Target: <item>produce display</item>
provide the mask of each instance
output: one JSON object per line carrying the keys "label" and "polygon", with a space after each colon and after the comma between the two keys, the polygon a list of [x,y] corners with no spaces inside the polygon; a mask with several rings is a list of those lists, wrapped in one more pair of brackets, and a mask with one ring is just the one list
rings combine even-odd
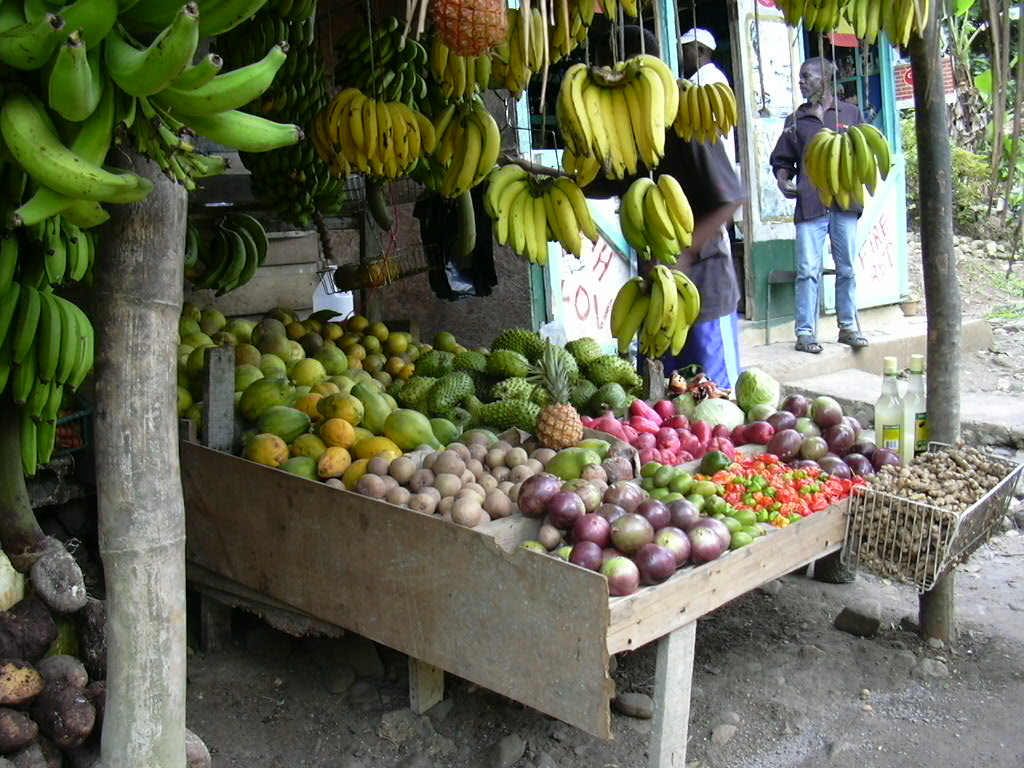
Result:
{"label": "produce display", "polygon": [[649,177],[641,177],[632,183],[622,199],[619,211],[619,220],[624,237],[643,259],[655,258],[664,265],[674,266],[682,252],[691,245],[694,226],[694,216],[689,202],[678,181],[668,174],[661,174],[656,182]]}
{"label": "produce display", "polygon": [[870,123],[848,126],[846,132],[838,133],[829,129],[824,129],[813,136],[807,146],[804,163],[808,178],[818,191],[824,205],[830,206],[833,200],[844,208],[849,208],[852,202],[862,206],[864,202],[864,187],[873,195],[879,176],[884,180],[887,176],[891,165],[890,150],[884,135]]}
{"label": "produce display", "polygon": [[475,94],[487,90],[490,86],[492,59],[489,55],[461,56],[452,52],[439,38],[435,38],[430,51],[430,70],[433,77],[440,86],[442,95],[445,99],[463,101]]}
{"label": "produce display", "polygon": [[736,126],[738,119],[738,110],[734,93],[728,84],[719,82],[703,85],[696,85],[685,78],[678,81],[680,93],[678,110],[672,124],[678,136],[686,141],[696,140],[702,142],[712,141],[719,137],[725,137]]}
{"label": "produce display", "polygon": [[404,24],[394,16],[382,20],[370,29],[358,27],[342,37],[335,44],[335,84],[356,89],[379,101],[404,103],[414,107],[427,97],[427,85],[424,69],[428,61],[427,50],[416,40],[404,35]]}
{"label": "produce display", "polygon": [[685,345],[691,327],[699,318],[701,302],[697,288],[685,274],[658,264],[647,279],[636,277],[629,279],[618,292],[612,306],[610,321],[611,332],[617,340],[619,353],[627,352],[634,336],[639,336],[641,354],[655,358],[670,352],[677,356]]}
{"label": "produce display", "polygon": [[507,13],[507,22],[508,34],[506,40],[495,47],[491,54],[491,87],[507,89],[514,98],[519,98],[526,89],[532,77],[543,69],[546,54],[544,50],[544,23],[539,9],[533,7],[528,15],[520,8],[508,8]]}

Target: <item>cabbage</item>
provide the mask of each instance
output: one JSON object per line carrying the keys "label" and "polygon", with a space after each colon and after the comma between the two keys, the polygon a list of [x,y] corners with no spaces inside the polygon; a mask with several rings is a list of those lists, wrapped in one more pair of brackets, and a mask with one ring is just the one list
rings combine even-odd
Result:
{"label": "cabbage", "polygon": [[693,397],[690,393],[683,393],[673,399],[676,409],[677,414],[683,415],[689,419],[693,417],[695,407],[695,403]]}
{"label": "cabbage", "polygon": [[709,398],[698,404],[694,411],[692,420],[699,420],[714,425],[723,424],[731,430],[745,422],[745,414],[733,401],[722,398]]}
{"label": "cabbage", "polygon": [[757,368],[748,368],[740,373],[736,381],[735,390],[736,402],[745,412],[755,405],[764,404],[777,408],[780,397],[780,384],[767,373]]}

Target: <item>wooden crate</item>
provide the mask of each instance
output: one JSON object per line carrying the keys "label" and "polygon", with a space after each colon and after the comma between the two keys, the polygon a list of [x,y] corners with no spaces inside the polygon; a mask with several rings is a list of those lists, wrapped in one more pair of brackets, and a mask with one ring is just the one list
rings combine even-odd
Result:
{"label": "wooden crate", "polygon": [[738,596],[840,548],[845,532],[849,503],[839,504],[706,565],[682,569],[666,582],[625,597],[609,599],[606,580],[601,575],[516,546],[536,533],[540,522],[515,516],[470,529],[310,481],[185,441],[181,453],[187,531],[186,552],[190,565],[201,567],[306,614],[353,631],[601,737],[611,739],[609,655],[659,641],[652,765],[676,765],[685,750],[695,620]]}

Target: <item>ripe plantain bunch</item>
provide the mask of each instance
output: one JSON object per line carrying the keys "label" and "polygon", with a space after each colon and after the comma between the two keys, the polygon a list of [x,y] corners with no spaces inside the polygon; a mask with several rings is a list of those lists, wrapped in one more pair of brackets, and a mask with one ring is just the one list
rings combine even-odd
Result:
{"label": "ripe plantain bunch", "polygon": [[862,206],[864,202],[864,187],[873,195],[879,177],[886,179],[891,166],[891,150],[883,134],[870,123],[849,126],[846,132],[838,133],[829,129],[823,129],[813,136],[806,148],[802,165],[802,171],[818,191],[824,205],[829,207],[834,202],[842,208],[847,210],[853,204]]}
{"label": "ripe plantain bunch", "polygon": [[[265,9],[247,23],[216,39],[217,52],[227,60],[242,62],[257,62],[275,43],[284,42],[295,55],[289,55],[269,88],[244,106],[244,111],[264,118],[287,121],[301,126],[306,136],[311,138],[313,119],[328,100],[321,62],[314,39],[314,20],[312,16],[302,21],[287,21]],[[299,144],[257,154],[247,151],[240,152],[241,161],[250,172],[253,194],[277,216],[303,229],[311,228],[315,213],[330,214],[337,212],[344,201],[343,181],[333,175],[327,165],[317,154],[310,140]]]}

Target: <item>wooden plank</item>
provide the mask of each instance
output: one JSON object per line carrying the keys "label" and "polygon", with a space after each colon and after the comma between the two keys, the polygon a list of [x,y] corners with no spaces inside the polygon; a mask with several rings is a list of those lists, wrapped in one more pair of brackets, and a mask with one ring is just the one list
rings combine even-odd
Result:
{"label": "wooden plank", "polygon": [[505,552],[490,535],[310,481],[191,443],[181,443],[182,480],[186,506],[186,559],[328,622],[360,634],[559,719],[600,738],[611,739],[609,702],[612,692],[605,638],[609,613],[606,580],[600,575],[518,547]]}
{"label": "wooden plank", "polygon": [[415,714],[423,714],[443,699],[444,693],[444,670],[409,656],[409,685],[410,707]]}
{"label": "wooden plank", "polygon": [[232,451],[234,436],[234,383],[235,363],[233,347],[227,346],[207,349],[203,383],[203,441],[205,445],[216,450]]}
{"label": "wooden plank", "polygon": [[610,601],[611,619],[608,634],[608,651],[612,653],[636,649],[669,633],[730,601],[736,597],[841,548],[845,534],[850,503],[846,500],[784,529],[770,533],[744,548],[731,552],[710,563],[681,570],[661,585]]}
{"label": "wooden plank", "polygon": [[204,592],[200,594],[200,646],[204,652],[215,653],[230,645],[232,608]]}
{"label": "wooden plank", "polygon": [[317,263],[320,255],[319,241],[315,232],[296,232],[278,233],[268,232],[268,245],[267,256],[261,268],[293,264]]}
{"label": "wooden plank", "polygon": [[691,621],[659,639],[657,647],[654,701],[654,716],[651,733],[649,768],[683,768],[686,764],[686,758],[695,639],[697,621]]}
{"label": "wooden plank", "polygon": [[259,315],[275,306],[288,307],[301,311],[311,309],[314,290],[318,277],[316,263],[261,267],[248,283],[220,297],[216,297],[213,290],[196,291],[186,288],[185,299],[201,307],[214,305],[227,316]]}

